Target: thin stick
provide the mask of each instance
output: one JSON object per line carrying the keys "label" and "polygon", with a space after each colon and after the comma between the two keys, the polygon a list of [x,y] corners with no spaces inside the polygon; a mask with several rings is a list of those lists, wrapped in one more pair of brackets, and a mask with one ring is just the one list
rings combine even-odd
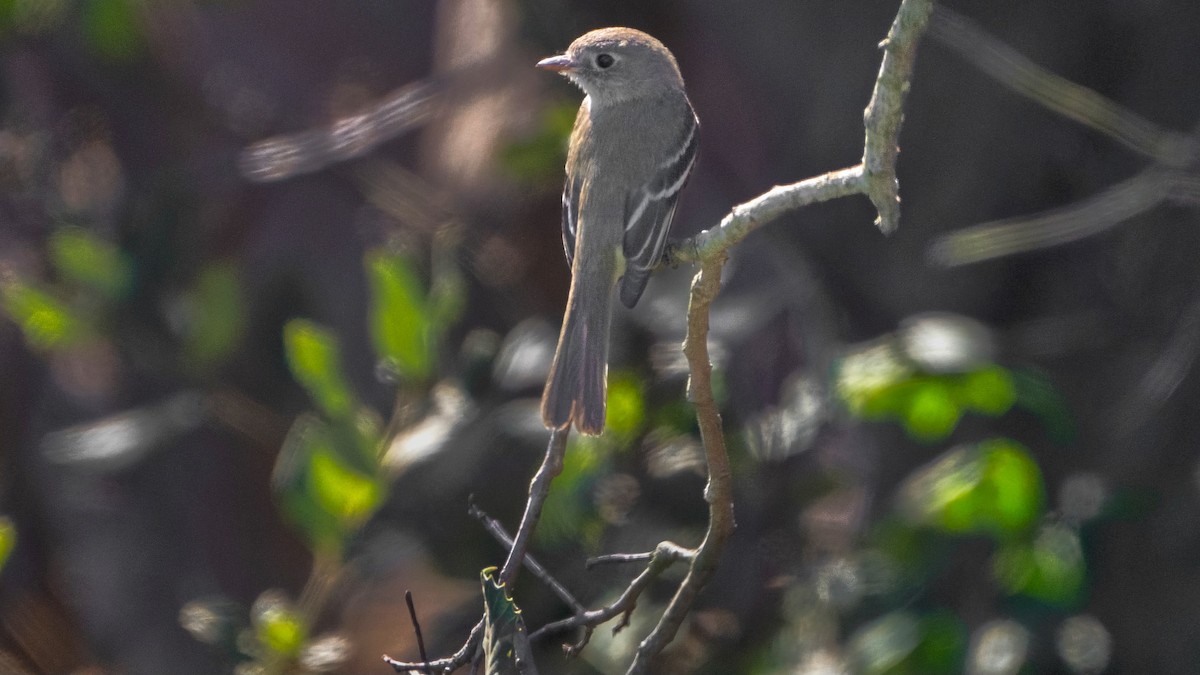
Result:
{"label": "thin stick", "polygon": [[432,675],[432,671],[429,668],[429,662],[424,643],[422,631],[417,616],[411,591],[406,589],[405,594],[405,598],[413,626],[418,646],[419,654],[424,665],[423,669],[426,675]]}
{"label": "thin stick", "polygon": [[[524,557],[524,564],[537,578],[550,587],[553,592],[576,613],[586,612],[587,608],[579,602],[567,588],[550,574],[533,556],[527,553]],[[500,522],[472,503],[469,507],[469,514],[480,520],[487,531],[507,548],[512,546],[513,540]]]}
{"label": "thin stick", "polygon": [[721,552],[734,527],[732,478],[724,440],[721,418],[712,390],[711,371],[707,342],[709,327],[709,308],[719,289],[721,273],[725,259],[723,255],[703,264],[692,285],[688,314],[688,332],[683,345],[690,372],[688,398],[694,403],[708,466],[709,480],[705,490],[705,497],[709,504],[709,522],[705,537],[696,551],[688,572],[654,629],[640,644],[627,672],[631,675],[649,672],[652,658],[663,650],[673,639],[699,593],[713,575]]}
{"label": "thin stick", "polygon": [[552,430],[543,462],[531,482],[525,508],[521,522],[499,576],[500,584],[510,587],[520,569],[533,533],[540,518],[541,511],[549,491],[552,480],[562,472],[563,460],[570,427],[564,429]]}

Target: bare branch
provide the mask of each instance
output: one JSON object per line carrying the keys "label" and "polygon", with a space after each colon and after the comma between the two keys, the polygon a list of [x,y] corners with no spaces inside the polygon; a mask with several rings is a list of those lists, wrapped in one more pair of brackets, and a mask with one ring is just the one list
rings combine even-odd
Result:
{"label": "bare branch", "polygon": [[882,44],[884,53],[870,103],[864,113],[865,139],[862,163],[784,186],[777,186],[753,199],[734,207],[716,227],[702,232],[691,239],[672,244],[664,258],[671,265],[716,257],[745,238],[749,233],[785,213],[805,205],[857,194],[868,195],[878,212],[877,225],[885,234],[894,231],[899,222],[899,200],[895,168],[898,152],[898,138],[903,118],[903,108],[915,62],[916,47],[928,21],[933,0],[903,0],[887,38]]}
{"label": "bare branch", "polygon": [[715,571],[720,554],[734,527],[732,479],[725,444],[720,414],[712,390],[708,342],[710,306],[719,291],[721,272],[727,257],[723,254],[704,261],[692,284],[688,312],[688,328],[683,347],[689,367],[688,397],[695,407],[708,467],[709,478],[704,495],[709,505],[709,522],[705,537],[695,553],[686,576],[655,627],[640,644],[628,671],[630,675],[649,672],[651,659],[671,642],[698,595]]}
{"label": "bare branch", "polygon": [[515,536],[507,558],[499,574],[499,580],[502,585],[511,586],[519,571],[530,540],[540,518],[541,510],[549,491],[552,480],[561,473],[569,430],[570,429],[552,430],[543,462],[532,480],[522,520]]}
{"label": "bare branch", "polygon": [[405,594],[405,598],[407,606],[413,626],[418,646],[418,650],[423,663],[425,664],[423,671],[424,675],[432,675],[432,671],[429,667],[427,653],[424,642],[423,633],[419,623],[411,591],[406,589]]}
{"label": "bare branch", "polygon": [[472,661],[477,651],[484,632],[484,622],[482,618],[473,628],[462,648],[450,657],[419,663],[401,662],[384,655],[381,659],[399,673],[420,673],[426,670],[434,670],[444,674],[452,672]]}
{"label": "bare branch", "polygon": [[328,127],[273,137],[255,143],[244,149],[239,158],[239,167],[244,177],[256,182],[273,182],[301,174],[314,172],[336,162],[363,155],[381,143],[427,122],[433,112],[435,99],[440,88],[432,82],[418,82],[397,90],[370,110],[338,120]]}
{"label": "bare branch", "polygon": [[672,244],[665,256],[671,264],[699,261],[711,257],[729,249],[755,230],[787,212],[806,205],[851,195],[864,193],[862,165],[852,167],[814,177],[789,185],[777,186],[753,199],[734,207],[716,227],[703,231],[690,239]]}
{"label": "bare branch", "polygon": [[969,264],[1022,252],[1055,246],[1085,238],[1106,230],[1159,204],[1170,195],[1175,184],[1173,173],[1152,168],[1116,185],[1093,197],[1034,216],[1000,220],[973,226],[938,238],[929,249],[929,258],[933,263],[949,267]]}
{"label": "bare branch", "polygon": [[[524,564],[537,578],[550,587],[555,594],[576,613],[586,612],[587,608],[575,598],[565,586],[550,574],[548,570],[530,555],[526,554],[524,558]],[[500,522],[483,511],[476,505],[472,503],[469,508],[469,513],[480,521],[488,532],[505,546],[511,550],[513,540]]]}
{"label": "bare branch", "polygon": [[905,1],[898,11],[887,38],[882,44],[884,54],[871,99],[864,115],[865,137],[863,161],[865,190],[878,212],[877,226],[886,234],[898,228],[900,213],[896,163],[899,150],[898,139],[903,117],[903,105],[909,89],[916,56],[917,43],[927,24],[933,6],[931,1]]}
{"label": "bare branch", "polygon": [[1153,158],[1165,166],[1178,168],[1188,165],[1196,153],[1196,142],[1185,133],[1168,131],[1093,91],[1046,70],[983,30],[971,20],[943,6],[937,6],[930,23],[930,35],[1005,86],[1064,116],[1107,135],[1139,153]]}
{"label": "bare branch", "polygon": [[667,555],[671,556],[673,561],[678,560],[689,562],[693,559],[695,552],[691,549],[680,546],[668,541],[659,543],[655,551],[642,553],[624,554],[612,554],[597,556],[587,560],[585,564],[588,569],[604,564],[643,562],[651,560],[655,555],[662,556]]}
{"label": "bare branch", "polygon": [[581,612],[565,619],[547,624],[531,634],[531,640],[576,627],[584,627],[584,633],[577,643],[563,647],[569,656],[573,656],[587,644],[595,627],[619,615],[622,620],[612,629],[615,634],[628,625],[630,616],[634,610],[641,594],[650,583],[673,564],[678,561],[691,560],[694,552],[671,542],[661,542],[650,556],[648,565],[626,588],[615,601],[599,609]]}

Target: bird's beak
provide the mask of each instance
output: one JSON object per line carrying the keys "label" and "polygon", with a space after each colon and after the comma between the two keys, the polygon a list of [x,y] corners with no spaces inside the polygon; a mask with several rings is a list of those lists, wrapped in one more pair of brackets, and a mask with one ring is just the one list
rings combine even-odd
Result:
{"label": "bird's beak", "polygon": [[537,63],[535,67],[542,69],[561,73],[574,71],[577,65],[568,55],[558,55],[541,60]]}

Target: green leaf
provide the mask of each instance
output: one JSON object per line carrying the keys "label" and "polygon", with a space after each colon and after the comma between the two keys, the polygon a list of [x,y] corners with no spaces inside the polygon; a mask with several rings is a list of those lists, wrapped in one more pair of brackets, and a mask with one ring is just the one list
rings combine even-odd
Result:
{"label": "green leaf", "polygon": [[354,398],[342,372],[340,354],[337,339],[331,332],[310,321],[302,319],[293,319],[286,324],[283,331],[285,351],[288,365],[294,378],[305,388],[321,410],[333,419],[346,418],[353,410]]}
{"label": "green leaf", "polygon": [[904,428],[914,438],[926,443],[943,439],[953,431],[961,415],[961,411],[953,396],[950,388],[939,378],[924,378],[913,390],[908,400],[908,406],[904,413]]}
{"label": "green leaf", "polygon": [[481,572],[485,617],[485,629],[483,644],[487,675],[535,675],[537,671],[532,656],[532,650],[521,612],[498,579],[496,567],[488,567]]}
{"label": "green leaf", "polygon": [[963,406],[987,415],[998,416],[1007,412],[1016,401],[1016,391],[1013,379],[1008,370],[998,365],[963,374],[959,388],[959,398]]}
{"label": "green leaf", "polygon": [[835,377],[835,392],[852,414],[870,419],[878,419],[890,414],[898,414],[903,408],[902,402],[908,397],[896,395],[896,386],[911,379],[916,372],[898,357],[890,344],[884,343],[857,350],[846,355],[836,364]]}
{"label": "green leaf", "polygon": [[364,457],[364,446],[370,446],[373,453],[379,441],[377,428],[373,432],[354,420],[342,420],[330,424],[309,413],[297,419],[284,442],[272,478],[272,486],[280,501],[281,510],[289,522],[300,530],[315,549],[323,551],[339,551],[347,538],[354,534],[382,503],[387,493],[386,483],[373,460]]}
{"label": "green leaf", "polygon": [[182,301],[186,312],[186,323],[184,337],[184,354],[189,361],[200,367],[208,367],[220,363],[232,353],[242,336],[245,328],[245,306],[236,268],[231,263],[222,262],[206,266],[199,275],[194,285],[185,295]]}
{"label": "green leaf", "polygon": [[366,265],[371,291],[370,329],[374,346],[378,354],[392,364],[399,375],[413,382],[424,382],[431,376],[435,354],[434,325],[423,288],[413,270],[415,265],[407,257],[377,249],[366,254]]}
{"label": "green leaf", "polygon": [[851,653],[859,672],[875,675],[941,675],[961,672],[968,640],[968,633],[962,621],[947,611],[937,611],[919,616],[907,611],[895,611],[861,628],[850,640]]}
{"label": "green leaf", "polygon": [[1073,607],[1081,603],[1084,593],[1087,569],[1078,532],[1069,526],[1056,523],[1042,528],[1032,542],[1024,541],[1011,542],[1000,549],[993,560],[993,573],[1001,587],[1011,594],[1019,594],[1062,607]]}
{"label": "green leaf", "polygon": [[963,672],[963,666],[967,649],[969,634],[963,622],[955,615],[947,611],[935,611],[920,617],[921,641],[908,660],[908,671],[915,674],[928,675],[949,675]]}
{"label": "green leaf", "polygon": [[624,440],[631,438],[641,430],[645,419],[645,398],[643,381],[635,374],[628,371],[618,371],[609,375],[608,382],[605,430]]}
{"label": "green leaf", "polygon": [[252,618],[258,642],[276,657],[294,657],[298,655],[307,638],[307,629],[301,617],[279,591],[266,591],[255,602]]}
{"label": "green leaf", "polygon": [[17,539],[17,531],[11,520],[5,516],[0,516],[0,571],[2,571],[13,549],[15,548]]}
{"label": "green leaf", "polygon": [[1006,539],[1027,532],[1041,516],[1044,502],[1044,489],[1040,472],[1028,451],[1011,439],[994,439],[977,445],[956,448],[910,476],[901,487],[899,509],[910,521],[952,533],[983,533]]}
{"label": "green leaf", "polygon": [[381,504],[384,494],[380,483],[372,477],[353,470],[340,460],[330,448],[320,448],[310,457],[309,485],[316,502],[322,509],[337,519],[343,531],[348,533],[357,529]]}
{"label": "green leaf", "polygon": [[51,234],[48,244],[50,261],[63,277],[100,292],[110,299],[119,299],[127,293],[131,285],[133,268],[128,256],[114,245],[81,228],[75,227],[61,227]]}
{"label": "green leaf", "polygon": [[1001,536],[1013,535],[1029,530],[1040,516],[1044,505],[1044,488],[1039,467],[1026,449],[1014,441],[1007,439],[994,439],[980,444],[984,459],[983,498],[987,527]]}
{"label": "green leaf", "polygon": [[49,293],[19,281],[12,281],[0,285],[4,311],[21,329],[28,344],[37,350],[50,350],[71,345],[85,335],[84,324],[67,306]]}

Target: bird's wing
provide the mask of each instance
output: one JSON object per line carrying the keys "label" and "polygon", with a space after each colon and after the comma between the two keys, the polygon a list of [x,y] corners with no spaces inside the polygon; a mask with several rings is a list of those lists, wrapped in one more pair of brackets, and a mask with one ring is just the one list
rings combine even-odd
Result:
{"label": "bird's wing", "polygon": [[562,199],[562,236],[568,267],[572,267],[578,223],[578,212],[580,199],[581,181],[577,176],[567,175],[564,184]]}
{"label": "bird's wing", "polygon": [[699,138],[699,121],[692,115],[687,116],[690,121],[679,140],[677,152],[658,165],[649,180],[639,188],[631,191],[626,199],[623,251],[625,259],[625,269],[620,292],[622,303],[632,308],[643,293],[651,273],[660,260],[681,189],[686,182],[695,161]]}

